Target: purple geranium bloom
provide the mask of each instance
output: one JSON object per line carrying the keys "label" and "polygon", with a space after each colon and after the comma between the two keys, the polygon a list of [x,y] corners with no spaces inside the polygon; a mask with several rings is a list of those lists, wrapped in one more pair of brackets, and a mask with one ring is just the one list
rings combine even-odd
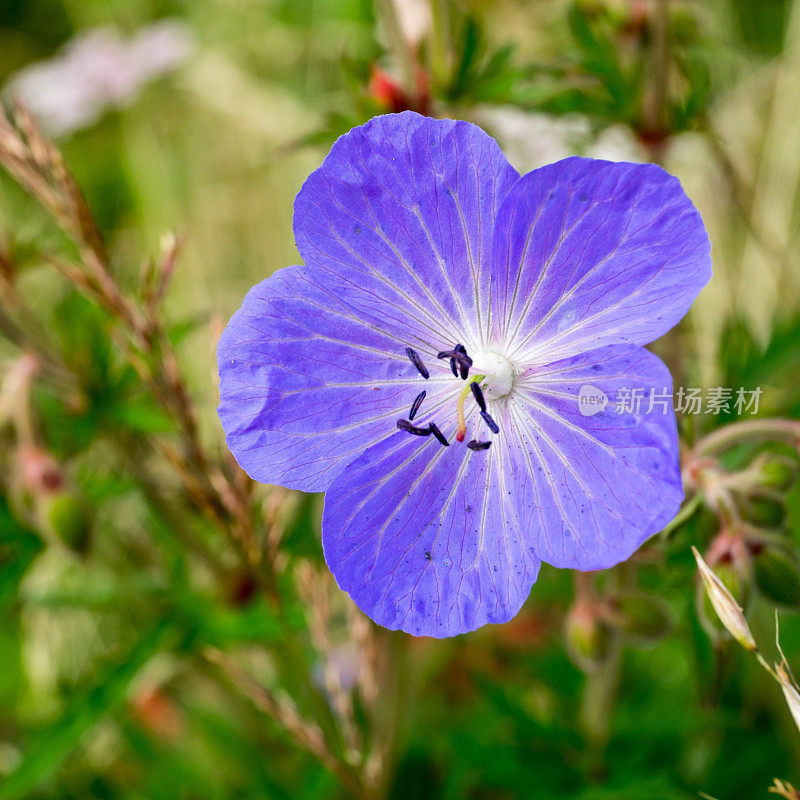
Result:
{"label": "purple geranium bloom", "polygon": [[341,137],[295,198],[295,240],[305,264],[280,270],[251,290],[220,341],[221,417],[229,446],[244,469],[256,480],[311,492],[326,491],[322,536],[326,560],[341,588],[379,624],[418,635],[449,636],[513,617],[526,599],[542,562],[584,570],[607,568],[625,559],[674,516],[682,499],[677,438],[669,372],[659,359],[641,347],[676,325],[710,276],[709,243],[701,219],[676,180],[657,166],[570,158],[519,177],[493,140],[473,124],[406,113],[377,117]]}

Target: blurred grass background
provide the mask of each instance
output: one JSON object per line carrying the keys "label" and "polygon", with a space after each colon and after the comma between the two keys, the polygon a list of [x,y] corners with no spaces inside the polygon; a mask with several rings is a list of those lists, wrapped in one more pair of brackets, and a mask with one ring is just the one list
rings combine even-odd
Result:
{"label": "blurred grass background", "polygon": [[[48,265],[48,254],[73,252],[47,215],[4,173],[0,177],[0,250],[13,268],[12,291],[0,300],[25,337],[0,336],[0,368],[5,376],[25,351],[53,357],[69,376],[45,369],[30,391],[39,448],[54,460],[61,483],[56,494],[26,484],[18,434],[4,426],[0,441],[0,798],[320,798],[350,796],[409,798],[567,798],[625,800],[764,797],[774,777],[800,782],[800,737],[776,688],[738,648],[709,633],[696,602],[690,544],[705,545],[718,533],[718,520],[705,507],[634,561],[598,579],[600,592],[646,598],[644,617],[608,648],[574,630],[572,576],[546,567],[521,615],[514,622],[451,641],[419,641],[371,628],[337,591],[321,560],[318,499],[249,488],[260,545],[272,560],[276,585],[265,588],[231,543],[184,496],[167,463],[142,443],[176,433],[134,373],[108,319]],[[624,160],[657,160],[679,177],[700,209],[712,238],[715,277],[676,334],[657,346],[684,386],[764,387],[761,414],[800,418],[800,3],[789,0],[516,0],[398,3],[357,0],[0,0],[0,86],[11,87],[22,69],[54,56],[84,31],[107,27],[128,38],[160,19],[180,20],[194,43],[185,61],[91,123],[55,137],[97,217],[121,286],[137,292],[143,259],[158,253],[164,232],[182,232],[187,239],[163,312],[197,408],[204,445],[224,462],[224,447],[215,414],[215,338],[252,283],[298,259],[291,230],[292,198],[338,134],[376,114],[404,105],[476,121],[496,136],[518,170],[526,170],[575,152]],[[774,607],[781,609],[781,639],[790,662],[800,666],[800,584],[796,573],[800,496],[795,484],[761,524],[779,538],[790,568],[776,580],[755,571],[731,575],[761,641],[772,641]],[[269,693],[268,700],[216,667],[208,648],[235,654]],[[733,418],[681,419],[686,442]],[[304,720],[318,729],[339,770],[302,737]],[[417,49],[402,34],[403,15],[423,13]],[[408,78],[408,59],[418,59],[425,86]],[[731,470],[753,456],[747,450],[731,455]]]}

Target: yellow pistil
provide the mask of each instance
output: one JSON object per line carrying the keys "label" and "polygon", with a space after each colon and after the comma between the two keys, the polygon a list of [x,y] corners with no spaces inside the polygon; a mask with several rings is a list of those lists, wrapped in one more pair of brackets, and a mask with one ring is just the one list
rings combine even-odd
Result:
{"label": "yellow pistil", "polygon": [[479,382],[485,378],[485,375],[476,375],[469,378],[464,387],[459,397],[457,405],[457,410],[458,426],[456,436],[457,441],[463,442],[466,435],[466,424],[464,410],[464,402],[466,398],[471,392],[470,385],[475,382]]}

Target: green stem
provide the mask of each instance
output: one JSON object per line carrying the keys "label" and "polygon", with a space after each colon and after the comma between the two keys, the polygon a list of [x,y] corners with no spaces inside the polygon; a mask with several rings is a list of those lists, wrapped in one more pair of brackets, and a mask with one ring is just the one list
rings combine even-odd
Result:
{"label": "green stem", "polygon": [[[623,635],[616,629],[609,630],[608,651],[606,657],[599,665],[596,671],[588,674],[580,709],[579,718],[588,742],[589,772],[595,780],[602,780],[605,772],[605,752],[611,737],[614,709],[616,705],[621,678],[624,649]],[[610,581],[607,591],[618,589],[626,584],[628,568],[623,564],[611,572]]]}
{"label": "green stem", "polygon": [[800,442],[800,422],[786,419],[755,419],[732,423],[716,430],[704,437],[695,445],[694,452],[695,457],[703,457],[717,454],[734,446],[748,442],[768,440],[784,441],[789,444],[797,446]]}
{"label": "green stem", "polygon": [[662,530],[661,535],[665,539],[669,537],[692,517],[702,504],[702,494],[698,491],[682,505],[678,513],[668,525]]}
{"label": "green stem", "polygon": [[602,780],[605,769],[605,751],[611,737],[613,714],[617,699],[621,676],[623,646],[620,634],[611,632],[608,653],[597,671],[588,675],[581,704],[579,718],[588,742],[589,771],[594,779]]}

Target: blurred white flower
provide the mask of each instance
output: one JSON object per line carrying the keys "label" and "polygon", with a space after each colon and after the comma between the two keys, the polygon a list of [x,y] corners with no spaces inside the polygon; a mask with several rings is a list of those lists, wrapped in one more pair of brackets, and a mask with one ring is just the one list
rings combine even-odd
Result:
{"label": "blurred white flower", "polygon": [[163,20],[142,28],[130,39],[124,40],[113,29],[101,28],[83,31],[65,45],[60,54],[53,58],[27,66],[10,79],[6,91],[18,97],[25,103],[48,133],[54,136],[64,136],[96,123],[108,109],[124,107],[132,102],[142,87],[155,78],[175,68],[187,59],[193,49],[193,40],[187,25],[176,20]]}
{"label": "blurred white flower", "polygon": [[489,130],[498,140],[504,152],[518,171],[524,173],[573,155],[618,161],[646,162],[648,158],[630,130],[622,125],[608,126],[596,134],[589,118],[581,114],[552,115],[539,112],[530,112],[509,106],[483,107],[477,114],[475,121]]}
{"label": "blurred white flower", "polygon": [[645,149],[637,140],[633,132],[628,126],[621,124],[614,124],[604,128],[586,147],[582,154],[588,157],[613,161],[619,161],[645,163],[651,161]]}
{"label": "blurred white flower", "polygon": [[430,0],[394,0],[397,17],[405,39],[414,46],[429,34],[432,26],[432,16]]}
{"label": "blurred white flower", "polygon": [[476,121],[496,137],[510,162],[523,174],[537,168],[581,152],[590,134],[590,127],[587,119],[579,115],[553,116],[542,113],[525,111],[509,106],[481,108]]}

